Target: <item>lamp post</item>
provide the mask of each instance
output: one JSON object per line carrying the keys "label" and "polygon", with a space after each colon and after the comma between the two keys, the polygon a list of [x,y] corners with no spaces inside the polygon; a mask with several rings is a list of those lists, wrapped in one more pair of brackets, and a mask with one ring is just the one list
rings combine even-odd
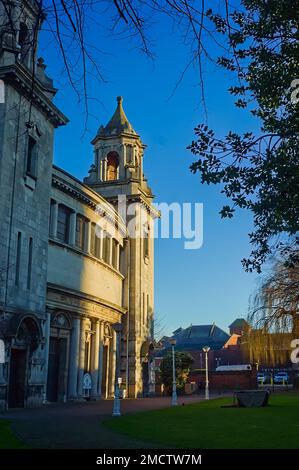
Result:
{"label": "lamp post", "polygon": [[116,323],[112,325],[112,327],[116,334],[116,360],[115,375],[114,394],[113,411],[112,416],[121,416],[120,401],[120,385],[121,381],[120,376],[120,349],[121,335],[122,329],[123,327],[121,323]]}
{"label": "lamp post", "polygon": [[176,343],[176,340],[171,338],[170,343],[172,347],[172,371],[173,375],[172,386],[172,406],[176,406],[178,405],[177,398],[176,383],[175,364],[175,356],[174,347]]}
{"label": "lamp post", "polygon": [[208,353],[210,349],[210,347],[209,346],[205,346],[203,347],[203,351],[205,354],[205,371],[206,375],[205,388],[205,399],[208,400],[209,400],[209,386],[208,369]]}

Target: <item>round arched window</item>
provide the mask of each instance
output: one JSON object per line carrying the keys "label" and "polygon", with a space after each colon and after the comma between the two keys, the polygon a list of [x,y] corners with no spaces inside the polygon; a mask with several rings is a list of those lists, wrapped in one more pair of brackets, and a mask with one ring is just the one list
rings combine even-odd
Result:
{"label": "round arched window", "polygon": [[112,151],[108,153],[107,158],[107,164],[106,181],[110,181],[118,179],[118,178],[119,156],[117,152],[113,151]]}

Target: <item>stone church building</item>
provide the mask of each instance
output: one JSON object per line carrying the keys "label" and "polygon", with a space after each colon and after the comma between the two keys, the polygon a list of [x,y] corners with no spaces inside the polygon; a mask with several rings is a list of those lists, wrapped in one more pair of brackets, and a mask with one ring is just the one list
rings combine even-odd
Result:
{"label": "stone church building", "polygon": [[[117,363],[122,386],[129,397],[145,396],[154,391],[154,379],[151,367],[154,301],[153,280],[154,239],[153,234],[153,221],[158,215],[152,204],[153,196],[143,173],[143,157],[145,146],[129,122],[123,110],[121,97],[117,97],[117,107],[109,123],[100,127],[92,141],[94,160],[88,175],[83,182],[53,165],[53,144],[55,129],[67,124],[68,120],[53,102],[56,92],[52,81],[45,73],[45,65],[42,59],[35,60],[38,34],[33,37],[34,26],[40,17],[37,5],[34,0],[14,0],[0,3],[0,161],[0,337],[5,343],[5,363],[0,365],[0,407],[38,406],[42,403],[60,401],[113,397]],[[8,20],[5,2],[9,7],[12,21]]]}

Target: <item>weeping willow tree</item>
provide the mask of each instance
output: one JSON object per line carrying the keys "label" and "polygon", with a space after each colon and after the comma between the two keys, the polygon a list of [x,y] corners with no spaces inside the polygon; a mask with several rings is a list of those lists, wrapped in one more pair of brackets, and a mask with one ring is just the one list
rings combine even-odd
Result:
{"label": "weeping willow tree", "polygon": [[285,364],[289,361],[291,346],[291,340],[299,337],[299,251],[294,258],[293,256],[292,263],[280,261],[276,262],[272,273],[263,283],[253,302],[253,306],[249,315],[248,320],[252,328],[245,332],[242,343],[245,357],[251,362],[256,362],[265,366],[277,366]]}

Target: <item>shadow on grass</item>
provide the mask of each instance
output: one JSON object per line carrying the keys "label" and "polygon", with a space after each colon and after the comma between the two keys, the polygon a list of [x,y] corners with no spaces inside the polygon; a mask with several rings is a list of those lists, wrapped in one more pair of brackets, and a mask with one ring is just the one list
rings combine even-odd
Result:
{"label": "shadow on grass", "polygon": [[182,448],[195,448],[206,449],[227,448],[231,449],[242,448],[282,449],[299,448],[299,395],[293,392],[271,395],[268,408],[221,408],[221,406],[232,402],[232,398],[222,398],[178,407],[127,415],[119,418],[110,419],[105,422],[105,426],[113,430],[150,443],[157,443],[161,445]]}
{"label": "shadow on grass", "polygon": [[29,447],[15,436],[12,431],[9,422],[4,420],[0,420],[0,449],[28,449]]}

